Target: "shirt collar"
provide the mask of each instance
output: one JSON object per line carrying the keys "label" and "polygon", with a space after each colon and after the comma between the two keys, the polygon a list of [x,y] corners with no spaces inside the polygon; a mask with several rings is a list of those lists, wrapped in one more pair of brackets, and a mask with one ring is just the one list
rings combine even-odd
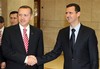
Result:
{"label": "shirt collar", "polygon": [[[81,25],[80,22],[78,25],[74,27],[75,30],[78,31],[79,31],[79,29]],[[70,30],[73,29],[73,27],[70,26]]]}
{"label": "shirt collar", "polygon": [[[30,25],[28,24],[29,25],[25,28],[27,29],[26,33],[27,33],[29,39],[30,27]],[[23,26],[19,24],[19,26],[21,31],[22,37],[23,35],[23,31],[24,27]]]}
{"label": "shirt collar", "polygon": [[5,30],[4,29],[4,25],[0,30],[1,31]]}
{"label": "shirt collar", "polygon": [[[21,29],[23,29],[25,28],[20,24],[19,25]],[[27,25],[26,29],[29,29],[29,23],[28,26]]]}

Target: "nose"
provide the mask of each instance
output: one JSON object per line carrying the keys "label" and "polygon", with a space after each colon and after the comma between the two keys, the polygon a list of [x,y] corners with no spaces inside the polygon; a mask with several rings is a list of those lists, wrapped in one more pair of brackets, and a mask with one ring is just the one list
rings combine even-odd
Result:
{"label": "nose", "polygon": [[20,18],[23,19],[24,19],[24,15],[21,15]]}

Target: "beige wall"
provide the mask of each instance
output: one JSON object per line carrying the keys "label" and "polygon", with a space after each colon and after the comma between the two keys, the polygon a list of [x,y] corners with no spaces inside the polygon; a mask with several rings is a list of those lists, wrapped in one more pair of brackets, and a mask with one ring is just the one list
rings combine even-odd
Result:
{"label": "beige wall", "polygon": [[47,52],[53,49],[54,45],[56,41],[57,33],[58,35],[58,30],[65,26],[65,22],[66,24],[65,19],[65,4],[66,6],[65,2],[66,4],[65,0],[41,0],[41,29],[43,30],[44,36],[44,44],[45,48],[44,46],[45,52]]}
{"label": "beige wall", "polygon": [[100,6],[100,0],[87,0],[89,1],[85,0],[41,0],[41,29],[43,30],[44,34],[44,41],[45,49],[45,53],[53,49],[54,45],[55,45],[56,39],[59,29],[60,29],[68,25],[67,21],[66,23],[65,14],[65,8],[67,4],[73,2],[78,3],[81,7],[81,15],[80,19],[81,23],[92,28],[96,31],[96,33],[98,40],[98,46],[100,50],[100,36],[99,38],[100,34],[100,8],[99,10]]}
{"label": "beige wall", "polygon": [[[23,5],[29,5],[33,10],[34,12],[34,0],[1,0],[2,4],[2,13],[5,18],[6,24],[6,26],[9,26],[10,25],[9,20],[9,13],[14,10],[16,10],[17,11],[20,6]],[[30,23],[33,25],[34,25],[34,19],[33,17]]]}

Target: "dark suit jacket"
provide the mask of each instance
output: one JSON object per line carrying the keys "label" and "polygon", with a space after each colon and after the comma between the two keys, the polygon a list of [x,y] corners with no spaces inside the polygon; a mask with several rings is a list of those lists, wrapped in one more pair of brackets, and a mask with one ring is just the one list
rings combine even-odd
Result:
{"label": "dark suit jacket", "polygon": [[43,65],[37,66],[38,65],[30,66],[29,66],[24,63],[26,56],[30,55],[34,55],[39,57],[43,55],[44,51],[43,53],[43,35],[41,30],[34,27],[30,25],[30,31],[29,44],[28,53],[25,52],[24,44],[23,41],[19,26],[19,24],[17,24],[17,25],[6,28],[4,32],[2,43],[2,48],[3,54],[7,60],[7,68],[5,69],[43,69]]}
{"label": "dark suit jacket", "polygon": [[[0,45],[0,64],[2,62],[6,62],[6,60],[3,55],[2,53],[2,49]],[[4,29],[5,31],[6,26]],[[3,30],[3,32],[4,32],[4,31]],[[3,35],[3,34],[2,33],[2,35]]]}
{"label": "dark suit jacket", "polygon": [[[74,52],[73,50],[74,53],[72,54],[71,48],[69,44],[69,33],[70,27],[67,27],[59,31],[58,38],[57,36],[57,41],[53,50],[45,55],[41,57],[37,57],[38,61],[38,65],[39,65],[43,63],[48,62],[58,57],[61,53],[63,50],[64,60],[64,69],[98,69],[98,52],[97,43],[97,39],[95,33],[96,32],[92,29],[88,27],[81,25],[77,38],[74,48]],[[72,57],[73,55],[73,59]]]}

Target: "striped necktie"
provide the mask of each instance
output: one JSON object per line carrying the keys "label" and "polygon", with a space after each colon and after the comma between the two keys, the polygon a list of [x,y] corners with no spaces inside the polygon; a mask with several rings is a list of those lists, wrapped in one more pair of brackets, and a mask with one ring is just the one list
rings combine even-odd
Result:
{"label": "striped necktie", "polygon": [[23,40],[26,52],[28,52],[28,45],[29,41],[27,40],[29,40],[26,32],[27,30],[28,29],[23,29]]}

